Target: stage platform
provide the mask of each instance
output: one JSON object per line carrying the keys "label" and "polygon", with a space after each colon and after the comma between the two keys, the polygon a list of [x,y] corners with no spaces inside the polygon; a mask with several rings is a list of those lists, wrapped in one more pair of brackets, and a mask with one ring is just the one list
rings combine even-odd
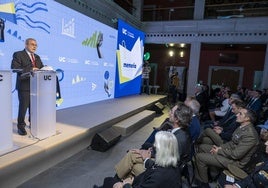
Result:
{"label": "stage platform", "polygon": [[13,135],[14,147],[8,151],[2,151],[0,154],[0,187],[16,187],[31,178],[84,149],[90,145],[92,138],[95,134],[111,127],[117,123],[147,109],[152,109],[152,106],[159,102],[165,104],[166,100],[166,96],[162,95],[136,95],[120,98],[97,102],[61,110],[57,110],[56,119],[56,134],[46,139],[40,140],[31,136],[29,127],[26,127],[28,134],[27,136],[21,136],[17,134],[16,122],[13,123]]}

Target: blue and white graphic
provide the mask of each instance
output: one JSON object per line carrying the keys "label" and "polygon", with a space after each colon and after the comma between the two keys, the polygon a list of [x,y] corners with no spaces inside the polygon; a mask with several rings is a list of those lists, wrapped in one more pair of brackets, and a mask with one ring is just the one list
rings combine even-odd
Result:
{"label": "blue and white graphic", "polygon": [[46,16],[48,13],[47,4],[44,2],[24,3],[27,1],[20,2],[19,0],[19,2],[15,4],[16,16],[17,23],[18,22],[22,22],[19,24],[30,27],[32,29],[39,29],[45,32],[50,33],[50,26],[44,21],[39,19],[39,15],[45,14]]}
{"label": "blue and white graphic", "polygon": [[119,97],[129,95],[138,94],[140,91],[143,60],[144,44],[144,33],[141,31],[134,28],[121,20],[118,20],[118,33],[117,56],[116,79],[115,88],[115,97]]}

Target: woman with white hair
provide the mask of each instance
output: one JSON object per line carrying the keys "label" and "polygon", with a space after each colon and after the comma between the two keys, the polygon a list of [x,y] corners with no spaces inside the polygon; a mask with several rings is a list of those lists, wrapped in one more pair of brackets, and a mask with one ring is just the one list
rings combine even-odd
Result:
{"label": "woman with white hair", "polygon": [[109,178],[105,178],[103,188],[113,187],[114,188],[138,188],[142,187],[155,188],[181,188],[181,177],[179,165],[180,157],[178,147],[178,143],[175,135],[169,132],[164,131],[160,131],[156,133],[155,138],[154,148],[156,151],[155,161],[149,159],[151,154],[149,150],[146,150],[142,155],[146,169],[143,173],[134,178],[128,178],[122,181],[115,183],[114,179],[110,177]]}

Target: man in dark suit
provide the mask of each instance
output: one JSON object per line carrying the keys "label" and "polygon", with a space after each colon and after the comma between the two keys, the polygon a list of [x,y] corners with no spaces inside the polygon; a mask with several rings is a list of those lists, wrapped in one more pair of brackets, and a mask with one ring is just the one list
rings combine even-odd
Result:
{"label": "man in dark suit", "polygon": [[204,129],[209,128],[209,127],[212,128],[216,126],[220,126],[223,127],[227,126],[231,123],[236,120],[236,116],[232,111],[232,107],[231,105],[234,100],[238,100],[242,102],[242,101],[238,95],[236,94],[231,94],[231,96],[228,101],[228,102],[230,106],[225,115],[218,121],[212,122],[214,121],[209,120],[205,122],[204,123]]}
{"label": "man in dark suit", "polygon": [[258,116],[259,113],[260,115],[260,113],[262,109],[262,102],[260,98],[262,93],[260,90],[255,90],[251,92],[252,96],[252,97],[248,104],[248,108],[249,108],[256,112]]}
{"label": "man in dark suit", "polygon": [[[184,104],[190,108],[192,110],[193,114],[192,118],[188,127],[190,136],[192,141],[196,141],[200,134],[201,130],[199,117],[198,117],[200,106],[199,102],[193,97],[188,96],[184,102]],[[170,118],[166,118],[162,124],[161,123],[160,127],[154,128],[153,132],[150,135],[146,140],[142,146],[143,149],[147,147],[148,148],[147,144],[153,144],[154,142],[155,135],[158,131],[162,130],[166,131],[173,128],[173,123],[168,119]]]}
{"label": "man in dark suit", "polygon": [[[25,121],[25,117],[27,110],[28,109],[29,109],[29,113],[30,115],[30,75],[31,71],[35,71],[38,70],[43,67],[43,64],[40,58],[35,52],[37,48],[37,44],[36,40],[32,38],[28,38],[25,42],[25,49],[21,51],[15,52],[13,55],[13,59],[11,64],[11,68],[14,69],[18,69],[22,70],[17,73],[17,75],[16,88],[18,92],[19,106],[17,122],[18,134],[23,135],[27,135],[27,133],[25,129],[26,124]],[[29,120],[30,120],[30,116],[29,115]]]}
{"label": "man in dark suit", "polygon": [[[192,112],[191,109],[182,103],[173,107],[171,111],[170,110],[169,118],[172,123],[173,121],[173,128],[171,131],[176,137],[179,145],[179,149],[180,159],[183,162],[189,161],[189,159],[191,155],[191,140],[188,128],[192,116]],[[133,177],[137,176],[145,170],[144,166],[144,162],[142,158],[143,154],[149,152],[153,154],[149,157],[154,157],[154,152],[151,147],[147,150],[141,150],[137,149],[131,150],[121,159],[119,163],[116,164],[115,168],[117,176],[121,179],[124,179],[128,177]],[[146,159],[146,163],[150,163],[150,159]]]}
{"label": "man in dark suit", "polygon": [[208,182],[209,182],[208,175],[208,167],[215,167],[221,169],[227,169],[227,165],[230,164],[234,165],[242,169],[249,161],[252,156],[256,150],[259,143],[259,139],[258,134],[253,124],[255,123],[256,119],[256,114],[252,110],[245,108],[241,109],[237,115],[237,122],[241,124],[233,133],[231,141],[220,145],[220,146],[205,144],[200,145],[199,148],[198,153],[196,153],[195,158],[196,165],[195,172],[197,179],[203,183],[197,187],[209,187]]}
{"label": "man in dark suit", "polygon": [[232,139],[232,135],[233,133],[240,124],[237,122],[236,121],[236,114],[238,114],[240,110],[241,109],[246,107],[245,103],[239,100],[233,100],[231,104],[232,110],[232,111],[234,114],[234,118],[230,117],[233,120],[228,123],[230,124],[225,124],[221,126],[215,126],[212,128],[206,128],[203,132],[198,140],[198,144],[209,144],[218,146],[222,144],[231,140]]}

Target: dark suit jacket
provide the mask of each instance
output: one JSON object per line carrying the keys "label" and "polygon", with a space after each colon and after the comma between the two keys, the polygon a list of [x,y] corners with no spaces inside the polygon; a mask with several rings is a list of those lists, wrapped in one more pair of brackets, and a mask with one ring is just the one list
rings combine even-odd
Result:
{"label": "dark suit jacket", "polygon": [[259,98],[257,99],[253,102],[253,103],[249,105],[249,108],[257,113],[258,116],[260,112],[261,112],[262,108],[262,102],[260,98]]}
{"label": "dark suit jacket", "polygon": [[235,120],[234,118],[232,122],[229,122],[231,123],[227,126],[224,126],[222,127],[223,129],[221,133],[220,132],[220,136],[224,142],[227,142],[231,140],[232,139],[232,135],[234,131],[238,128],[240,124],[236,122],[236,117]]}
{"label": "dark suit jacket", "polygon": [[[147,188],[180,188],[182,187],[181,182],[181,177],[180,168],[178,167],[162,167],[155,165],[154,161],[151,161],[153,165],[147,166],[146,164],[146,170],[142,173],[134,178],[133,184],[132,185],[128,184],[124,184],[123,188],[142,188],[140,187]],[[103,186],[100,187],[105,188],[112,188],[114,184],[121,181],[117,178],[113,177],[106,177],[104,180]]]}
{"label": "dark suit jacket", "polygon": [[[29,56],[26,51],[27,50],[23,50],[21,51],[15,52],[13,55],[13,59],[11,65],[11,69],[22,69],[22,71],[18,73],[17,74],[16,89],[19,90],[29,91],[30,89],[30,77],[28,76],[24,77],[20,76],[24,73],[30,73],[31,70],[32,72],[33,67],[32,62]],[[40,69],[41,68],[44,66],[40,58],[37,54],[34,54],[35,58],[36,67]]]}
{"label": "dark suit jacket", "polygon": [[180,170],[177,166],[177,168],[171,167],[161,167],[154,165],[152,168],[146,169],[146,171],[134,178],[134,181],[132,186],[128,185],[130,184],[124,185],[124,187],[122,188],[130,188],[128,187],[138,188],[142,187],[147,188],[181,188],[181,185]]}
{"label": "dark suit jacket", "polygon": [[201,114],[203,112],[207,112],[208,109],[208,105],[209,97],[208,97],[206,92],[203,91],[199,93],[195,96],[196,100],[200,103],[200,110]]}
{"label": "dark suit jacket", "polygon": [[180,158],[181,161],[186,162],[190,160],[191,154],[191,147],[192,143],[190,135],[188,131],[189,130],[180,129],[176,131],[175,130],[174,134],[176,137],[178,142]]}
{"label": "dark suit jacket", "polygon": [[196,115],[192,117],[189,127],[189,130],[192,141],[195,141],[200,135],[201,130],[200,123],[198,116],[196,116]]}
{"label": "dark suit jacket", "polygon": [[230,120],[231,122],[234,117],[236,120],[236,117],[234,113],[232,111],[231,106],[230,109],[229,108],[227,112],[222,118],[221,120],[220,118],[218,125],[221,126],[228,125],[229,123]]}
{"label": "dark suit jacket", "polygon": [[[191,156],[191,147],[192,141],[188,130],[178,129],[178,130],[174,132],[174,136],[175,135],[178,142],[179,152],[180,156],[180,160],[184,162],[187,161],[189,161]],[[142,146],[141,148],[143,149],[147,149],[151,147],[153,147],[153,143],[147,142],[145,142]],[[157,130],[155,129],[152,134],[151,134],[149,138],[153,135],[154,138],[155,134],[160,130]],[[156,156],[155,155],[154,151],[153,153],[152,151],[152,157]],[[148,139],[147,140],[148,142]]]}

